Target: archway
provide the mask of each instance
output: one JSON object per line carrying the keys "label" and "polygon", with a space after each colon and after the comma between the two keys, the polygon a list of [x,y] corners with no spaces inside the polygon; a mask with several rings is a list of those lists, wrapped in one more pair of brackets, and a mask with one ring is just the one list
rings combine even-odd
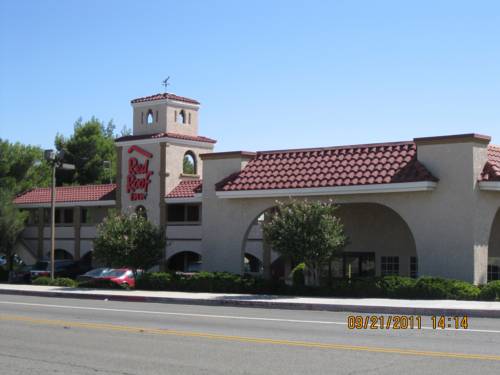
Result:
{"label": "archway", "polygon": [[249,253],[245,253],[244,260],[244,273],[253,274],[258,274],[262,273],[262,271],[263,265],[261,260],[257,257],[256,256]]}
{"label": "archway", "polygon": [[491,228],[489,241],[488,246],[488,262],[487,277],[488,281],[495,280],[500,280],[500,208],[495,217]]}
{"label": "archway", "polygon": [[183,251],[175,254],[170,257],[167,261],[167,268],[172,271],[189,272],[195,272],[200,270],[201,261],[201,257],[198,253],[190,251]]}
{"label": "archway", "polygon": [[[344,203],[339,205],[337,215],[344,225],[344,230],[349,239],[349,243],[343,250],[342,254],[332,262],[331,269],[333,278],[391,275],[418,277],[418,260],[415,241],[412,233],[408,225],[402,217],[393,209],[378,203]],[[262,224],[266,219],[266,215],[272,211],[274,206],[263,211],[251,222],[244,236],[242,248],[242,259],[246,253],[257,254],[263,260],[264,274],[266,276],[266,245],[262,236]],[[273,266],[276,271],[271,271],[271,266],[279,257],[279,255],[267,249],[269,266],[268,276],[274,278],[274,274],[287,274],[291,265],[282,259]],[[278,267],[281,261],[283,266]]]}
{"label": "archway", "polygon": [[[54,250],[54,256],[55,260],[73,260],[74,258],[72,254],[67,251],[59,248]],[[51,251],[47,252],[47,256],[50,260],[51,255]]]}

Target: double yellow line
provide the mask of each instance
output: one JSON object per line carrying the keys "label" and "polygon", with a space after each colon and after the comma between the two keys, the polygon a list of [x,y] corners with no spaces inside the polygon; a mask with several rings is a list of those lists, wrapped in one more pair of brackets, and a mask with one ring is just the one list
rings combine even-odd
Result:
{"label": "double yellow line", "polygon": [[117,325],[113,324],[74,322],[58,320],[38,319],[28,317],[11,315],[0,315],[0,321],[14,321],[32,324],[74,328],[125,332],[134,333],[140,333],[186,337],[190,337],[214,340],[277,345],[294,347],[357,351],[376,353],[383,353],[415,356],[481,360],[496,361],[500,361],[500,355],[473,354],[414,350],[410,349],[403,349],[339,344],[275,339],[213,334],[208,333],[138,327]]}

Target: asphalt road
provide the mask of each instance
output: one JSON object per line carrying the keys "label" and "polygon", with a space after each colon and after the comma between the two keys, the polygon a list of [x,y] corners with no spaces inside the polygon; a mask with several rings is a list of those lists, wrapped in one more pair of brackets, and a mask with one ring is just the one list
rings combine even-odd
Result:
{"label": "asphalt road", "polygon": [[358,314],[324,312],[138,303],[13,296],[0,295],[0,374],[288,374],[500,374],[500,319],[468,318],[469,329],[432,329],[430,317],[422,317],[422,329],[368,329],[350,330],[346,324],[348,315]]}

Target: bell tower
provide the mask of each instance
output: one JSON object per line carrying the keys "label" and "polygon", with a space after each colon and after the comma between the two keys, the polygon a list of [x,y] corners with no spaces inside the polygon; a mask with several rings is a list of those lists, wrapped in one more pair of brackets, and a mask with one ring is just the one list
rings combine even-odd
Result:
{"label": "bell tower", "polygon": [[133,135],[145,135],[159,133],[172,133],[193,136],[198,136],[198,112],[200,105],[199,101],[169,93],[163,93],[132,100],[131,104],[133,108]]}

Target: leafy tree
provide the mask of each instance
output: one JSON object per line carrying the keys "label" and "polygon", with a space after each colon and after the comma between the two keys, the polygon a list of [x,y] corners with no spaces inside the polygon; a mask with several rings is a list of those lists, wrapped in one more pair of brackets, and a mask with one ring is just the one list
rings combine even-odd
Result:
{"label": "leafy tree", "polygon": [[97,236],[94,242],[94,258],[99,262],[107,266],[116,267],[128,267],[133,269],[135,274],[138,268],[146,270],[159,263],[162,259],[166,244],[165,234],[163,230],[150,222],[142,215],[134,213],[125,213],[123,214],[113,213],[105,219],[98,227]]}
{"label": "leafy tree", "polygon": [[278,202],[278,206],[270,215],[269,220],[264,220],[263,227],[264,237],[275,251],[286,257],[290,258],[298,263],[304,262],[306,267],[305,275],[307,284],[319,285],[320,277],[320,272],[329,261],[345,246],[347,239],[344,233],[342,224],[339,218],[335,216],[336,207],[331,201],[325,202],[301,200],[293,200],[287,203]]}
{"label": "leafy tree", "polygon": [[12,202],[12,195],[6,189],[0,189],[0,253],[5,254],[7,262],[7,267],[9,271],[12,271],[14,262],[14,247],[20,235],[24,228],[28,213],[20,211]]}
{"label": "leafy tree", "polygon": [[[75,165],[75,171],[68,172],[64,171],[58,172],[58,184],[76,184],[81,185],[97,183],[108,183],[116,178],[116,154],[114,140],[115,126],[112,120],[105,124],[93,116],[89,121],[84,122],[81,118],[76,121],[74,127],[74,134],[67,138],[59,134],[56,137],[55,142],[57,150],[64,150],[65,153],[63,161]],[[104,168],[104,161],[110,161],[110,168]],[[127,129],[123,128],[122,133],[127,132]]]}
{"label": "leafy tree", "polygon": [[51,177],[50,168],[43,158],[43,150],[35,146],[23,145],[19,143],[10,143],[9,141],[0,139],[0,189],[10,192],[14,195],[35,187],[44,187],[49,186]]}

